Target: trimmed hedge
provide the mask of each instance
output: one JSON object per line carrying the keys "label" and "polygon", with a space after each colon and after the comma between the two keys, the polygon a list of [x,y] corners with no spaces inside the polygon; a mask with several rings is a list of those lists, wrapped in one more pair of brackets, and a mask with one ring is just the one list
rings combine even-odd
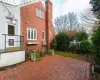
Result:
{"label": "trimmed hedge", "polygon": [[80,31],[79,33],[78,31],[77,39],[78,41],[82,41],[88,39],[88,35],[87,35],[86,31]]}
{"label": "trimmed hedge", "polygon": [[94,43],[95,55],[95,60],[96,64],[99,64],[100,66],[100,28],[98,28],[94,33],[92,39],[93,45]]}
{"label": "trimmed hedge", "polygon": [[56,49],[62,51],[67,51],[69,46],[70,40],[66,33],[65,32],[61,32],[57,34],[56,37],[56,42],[57,46]]}
{"label": "trimmed hedge", "polygon": [[90,51],[90,42],[87,40],[83,40],[82,42],[81,40],[80,47],[80,52],[83,53],[89,53]]}

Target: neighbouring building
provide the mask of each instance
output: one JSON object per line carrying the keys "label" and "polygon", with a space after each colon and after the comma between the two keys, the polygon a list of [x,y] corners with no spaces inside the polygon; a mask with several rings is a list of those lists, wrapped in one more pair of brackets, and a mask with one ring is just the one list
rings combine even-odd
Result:
{"label": "neighbouring building", "polygon": [[26,49],[39,50],[45,50],[50,48],[50,44],[52,40],[53,40],[55,35],[54,28],[52,22],[52,5],[53,5],[51,1],[49,0],[48,0],[44,3],[43,4],[42,0],[36,0],[32,2],[31,3],[22,5],[21,10],[20,8],[21,12],[21,35],[24,36],[24,44]]}
{"label": "neighbouring building", "polygon": [[25,52],[23,48],[23,36],[21,36],[20,31],[20,7],[16,6],[0,1],[0,67],[4,66],[8,66],[11,65],[25,61]]}

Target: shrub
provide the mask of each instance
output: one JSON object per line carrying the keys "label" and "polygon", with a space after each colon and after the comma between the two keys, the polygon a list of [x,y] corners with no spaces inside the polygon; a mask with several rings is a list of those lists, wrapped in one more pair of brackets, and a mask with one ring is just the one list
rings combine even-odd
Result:
{"label": "shrub", "polygon": [[50,46],[50,48],[55,50],[57,45],[56,42],[55,38],[51,43]]}
{"label": "shrub", "polygon": [[49,50],[46,52],[50,55],[54,55],[54,50]]}
{"label": "shrub", "polygon": [[79,53],[79,44],[74,44],[68,49],[72,52]]}
{"label": "shrub", "polygon": [[100,66],[100,28],[98,28],[94,33],[92,39],[93,45],[94,43],[95,55],[95,60],[96,64],[99,64]]}
{"label": "shrub", "polygon": [[40,51],[42,52],[38,52],[40,53],[40,57],[44,57],[46,55],[46,51]]}
{"label": "shrub", "polygon": [[96,53],[93,51],[95,51],[93,43],[90,43],[90,50],[89,48],[90,53]]}
{"label": "shrub", "polygon": [[39,52],[35,52],[36,60],[39,61],[40,59],[40,53]]}
{"label": "shrub", "polygon": [[88,40],[84,40],[82,41],[81,41],[80,45],[80,49],[81,53],[86,53],[90,52],[90,42]]}
{"label": "shrub", "polygon": [[82,41],[88,39],[88,35],[87,35],[86,31],[80,31],[79,33],[78,31],[77,37],[78,41]]}
{"label": "shrub", "polygon": [[56,37],[56,42],[57,44],[56,49],[59,50],[64,51],[68,50],[70,40],[66,33],[65,32],[61,32],[57,34]]}

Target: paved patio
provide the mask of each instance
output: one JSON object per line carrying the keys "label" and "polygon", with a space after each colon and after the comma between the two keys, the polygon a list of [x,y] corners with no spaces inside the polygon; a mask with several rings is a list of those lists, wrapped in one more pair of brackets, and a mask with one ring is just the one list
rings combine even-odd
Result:
{"label": "paved patio", "polygon": [[22,64],[16,67],[5,71],[1,71],[0,74],[0,80],[89,80],[89,63],[87,63],[83,61],[70,58],[57,55],[52,56],[48,56],[48,55],[44,57],[43,57],[41,61],[33,62],[29,61]]}

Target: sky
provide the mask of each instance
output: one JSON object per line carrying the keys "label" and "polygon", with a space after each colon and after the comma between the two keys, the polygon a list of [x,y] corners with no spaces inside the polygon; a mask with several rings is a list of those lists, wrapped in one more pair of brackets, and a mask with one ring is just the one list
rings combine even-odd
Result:
{"label": "sky", "polygon": [[89,4],[90,0],[51,0],[53,4],[53,17],[54,19],[59,16],[62,15],[67,14],[69,12],[74,12],[78,15],[91,5]]}
{"label": "sky", "polygon": [[[88,7],[89,7],[89,4],[90,0],[51,0],[53,4],[53,21],[56,17],[60,17],[58,16],[66,14],[69,12],[74,12],[78,14],[76,15],[78,15]],[[4,1],[11,1],[9,2],[14,1],[15,1],[15,0],[2,0]],[[16,0],[16,1],[17,4],[18,2],[22,0]],[[0,1],[1,1],[1,0],[0,0]]]}

